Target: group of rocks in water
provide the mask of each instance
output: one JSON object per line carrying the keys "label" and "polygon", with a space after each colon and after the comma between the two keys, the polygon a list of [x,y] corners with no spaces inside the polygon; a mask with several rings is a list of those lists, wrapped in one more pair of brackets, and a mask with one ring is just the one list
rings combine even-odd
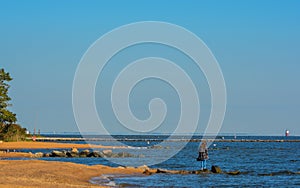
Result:
{"label": "group of rocks in water", "polygon": [[[151,169],[144,165],[145,166],[141,166],[137,168],[142,169],[144,170],[143,174],[147,175],[158,174],[156,173],[174,174],[200,174],[209,173],[220,174],[237,175],[241,174],[242,173],[238,170],[229,172],[223,172],[219,166],[213,166],[212,165],[211,170],[206,169],[202,170],[196,170],[192,171],[184,170],[176,170],[158,169]],[[127,167],[118,167],[121,168],[129,168]]]}
{"label": "group of rocks in water", "polygon": [[32,154],[32,157],[40,158],[43,157],[61,157],[65,158],[70,157],[68,158],[85,157],[90,157],[109,158],[117,158],[136,157],[145,157],[142,155],[135,155],[127,152],[123,152],[113,153],[112,150],[95,151],[91,151],[87,149],[80,151],[79,152],[77,148],[72,148],[72,149],[67,151],[65,150],[60,151],[56,150],[51,151],[50,153],[46,153],[38,152],[34,154]]}

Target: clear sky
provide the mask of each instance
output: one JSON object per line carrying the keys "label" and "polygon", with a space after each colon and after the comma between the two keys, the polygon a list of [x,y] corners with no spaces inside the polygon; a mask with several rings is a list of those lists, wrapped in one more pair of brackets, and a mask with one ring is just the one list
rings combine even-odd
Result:
{"label": "clear sky", "polygon": [[[300,135],[300,5],[300,1],[295,0],[279,1],[274,0],[224,1],[130,1],[68,1],[64,0],[54,1],[28,1],[0,0],[0,66],[6,69],[14,78],[10,92],[13,105],[12,110],[16,113],[20,124],[32,131],[34,127],[44,132],[74,132],[78,131],[74,118],[72,108],[72,84],[76,68],[82,56],[91,44],[101,36],[113,29],[122,25],[139,21],[164,21],[182,26],[194,33],[204,41],[214,54],[220,65],[226,82],[228,99],[226,116],[221,132],[226,133],[243,133],[264,135],[283,135],[285,129],[289,129],[292,135]],[[138,103],[134,110],[137,116],[144,118],[148,115],[139,104],[148,97],[139,97],[137,92]],[[172,88],[164,87],[164,83],[156,83],[162,96],[172,92]],[[178,120],[176,109],[170,112],[167,123],[171,124]],[[103,77],[105,83],[117,69],[112,66]],[[147,92],[146,88],[152,86],[155,82],[149,81],[144,89],[140,86],[140,96]],[[206,123],[209,110],[204,110],[202,121]],[[107,119],[107,123],[113,126],[115,120],[109,120],[110,115],[104,115]],[[101,103],[102,97],[97,97],[98,105],[110,105]],[[109,106],[107,111],[99,110],[99,113],[109,113]],[[120,133],[120,129],[112,129],[116,133]],[[188,65],[186,70],[194,70]],[[208,91],[203,91],[204,99]],[[173,101],[169,101],[172,106],[175,100],[176,96]],[[173,57],[176,57],[175,51]]]}

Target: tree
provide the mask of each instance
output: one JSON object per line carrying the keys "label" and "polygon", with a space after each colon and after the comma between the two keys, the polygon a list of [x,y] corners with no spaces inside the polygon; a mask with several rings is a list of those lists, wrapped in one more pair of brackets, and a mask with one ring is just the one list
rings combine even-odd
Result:
{"label": "tree", "polygon": [[14,124],[17,121],[16,114],[15,114],[9,110],[8,111],[8,107],[12,105],[8,102],[12,99],[8,96],[8,90],[10,87],[9,83],[12,79],[9,74],[4,69],[0,69],[0,140],[9,141],[16,141],[25,140],[26,136],[26,129],[21,127],[20,125]]}
{"label": "tree", "polygon": [[0,127],[0,140],[9,141],[20,141],[25,140],[27,135],[26,134],[26,128],[22,128],[20,125],[16,124],[4,124],[4,125]]}
{"label": "tree", "polygon": [[5,72],[5,70],[4,69],[0,69],[0,122],[2,125],[3,126],[7,124],[11,124],[17,121],[16,114],[13,113],[7,109],[7,108],[12,105],[8,102],[12,99],[8,96],[8,90],[10,87],[10,85],[8,84],[12,79],[9,74],[10,73]]}

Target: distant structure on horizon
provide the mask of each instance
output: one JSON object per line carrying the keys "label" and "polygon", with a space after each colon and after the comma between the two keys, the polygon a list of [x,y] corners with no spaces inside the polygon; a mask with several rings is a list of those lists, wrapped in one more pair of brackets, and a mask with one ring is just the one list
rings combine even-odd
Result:
{"label": "distant structure on horizon", "polygon": [[289,136],[290,133],[289,130],[285,130],[285,136]]}

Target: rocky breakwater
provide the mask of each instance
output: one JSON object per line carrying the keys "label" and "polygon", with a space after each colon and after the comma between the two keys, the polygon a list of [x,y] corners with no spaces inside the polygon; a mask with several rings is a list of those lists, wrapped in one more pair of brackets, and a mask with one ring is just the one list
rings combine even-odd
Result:
{"label": "rocky breakwater", "polygon": [[73,148],[70,150],[54,150],[49,153],[44,153],[40,152],[33,154],[32,153],[32,157],[38,158],[45,157],[52,157],[71,158],[84,158],[88,157],[105,158],[117,158],[136,157],[145,157],[142,155],[136,155],[126,152],[121,152],[115,153],[111,150],[94,151],[86,149],[84,150],[79,151],[77,148]]}
{"label": "rocky breakwater", "polygon": [[141,166],[143,167],[137,167],[144,169],[144,170],[143,174],[148,175],[163,173],[170,174],[205,174],[209,173],[214,174],[223,174],[234,175],[238,175],[242,173],[239,170],[227,172],[223,172],[219,166],[213,166],[212,165],[211,170],[206,169],[202,170],[189,171],[187,170],[175,170],[157,169],[151,169],[145,166]]}

